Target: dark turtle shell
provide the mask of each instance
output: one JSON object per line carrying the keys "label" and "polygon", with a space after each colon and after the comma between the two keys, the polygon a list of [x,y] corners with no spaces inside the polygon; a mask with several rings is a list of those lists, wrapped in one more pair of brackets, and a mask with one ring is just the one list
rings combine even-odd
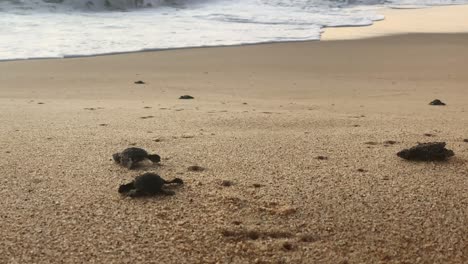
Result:
{"label": "dark turtle shell", "polygon": [[454,152],[451,150],[445,148],[446,142],[431,142],[429,143],[425,143],[419,144],[409,149],[405,149],[397,153],[397,156],[407,160],[422,161],[440,161],[445,160],[450,157],[454,156]]}
{"label": "dark turtle shell", "polygon": [[154,155],[150,155],[147,151],[141,148],[132,147],[126,149],[120,153],[117,153],[113,154],[113,157],[114,161],[130,169],[137,163],[146,159],[149,159],[154,162],[159,162],[160,160],[160,156],[155,154]]}
{"label": "dark turtle shell", "polygon": [[134,181],[134,188],[139,192],[145,193],[146,194],[153,195],[161,192],[163,186],[166,182],[165,180],[158,175],[153,173],[146,173],[136,177]]}
{"label": "dark turtle shell", "polygon": [[441,106],[445,106],[446,104],[440,100],[438,99],[436,99],[432,101],[428,104],[432,105]]}
{"label": "dark turtle shell", "polygon": [[145,173],[136,177],[131,183],[122,185],[119,188],[119,193],[126,194],[130,196],[136,196],[153,195],[160,194],[173,195],[175,192],[164,190],[163,187],[166,184],[170,184],[172,183],[181,185],[183,182],[181,179],[177,178],[171,181],[167,181],[165,180],[157,174],[153,173]]}

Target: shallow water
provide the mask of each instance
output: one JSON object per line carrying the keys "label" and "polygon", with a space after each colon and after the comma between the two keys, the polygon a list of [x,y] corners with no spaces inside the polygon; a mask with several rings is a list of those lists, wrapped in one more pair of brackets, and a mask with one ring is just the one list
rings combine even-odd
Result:
{"label": "shallow water", "polygon": [[282,41],[319,40],[323,27],[368,25],[384,17],[377,13],[378,8],[385,6],[426,6],[444,4],[461,4],[468,0],[444,1],[409,0],[381,1],[370,0],[362,1],[289,0],[150,0],[0,0],[0,60],[88,55],[144,50],[202,46],[213,46]]}

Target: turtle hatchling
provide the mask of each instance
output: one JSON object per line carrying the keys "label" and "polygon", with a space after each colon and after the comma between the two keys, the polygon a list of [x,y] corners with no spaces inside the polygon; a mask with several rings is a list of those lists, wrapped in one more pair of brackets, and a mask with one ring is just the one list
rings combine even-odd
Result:
{"label": "turtle hatchling", "polygon": [[145,173],[137,177],[131,182],[120,186],[118,192],[124,195],[132,197],[147,196],[160,194],[167,195],[172,195],[176,194],[172,191],[163,189],[163,186],[167,184],[173,184],[182,185],[183,181],[179,178],[176,178],[170,181],[165,180],[157,174],[153,173]]}
{"label": "turtle hatchling", "polygon": [[137,163],[146,159],[148,159],[155,163],[160,162],[161,159],[159,155],[155,154],[150,154],[145,150],[141,148],[132,147],[124,150],[122,152],[113,154],[113,158],[115,162],[129,169],[133,169],[136,164]]}
{"label": "turtle hatchling", "polygon": [[405,149],[397,153],[399,157],[407,160],[422,161],[442,161],[454,156],[454,152],[451,150],[445,148],[446,142],[430,142],[428,143],[421,143],[408,149]]}

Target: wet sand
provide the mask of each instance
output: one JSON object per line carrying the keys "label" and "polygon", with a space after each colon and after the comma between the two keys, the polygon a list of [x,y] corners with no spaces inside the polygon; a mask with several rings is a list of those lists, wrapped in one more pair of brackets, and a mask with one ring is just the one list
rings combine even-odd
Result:
{"label": "wet sand", "polygon": [[428,8],[416,9],[412,8],[404,9],[395,9],[387,8],[375,11],[376,13],[384,15],[385,19],[380,21],[376,21],[372,26],[364,27],[348,27],[326,28],[321,36],[321,40],[334,40],[357,39],[393,35],[415,33],[459,33],[468,32],[468,5],[453,5],[451,6],[440,6]]}
{"label": "wet sand", "polygon": [[[0,219],[3,237],[0,241],[0,263],[466,263],[468,259],[468,177],[468,113],[468,74],[468,34],[415,34],[361,40],[293,43],[236,47],[193,49],[59,60],[0,62],[0,160],[1,181]],[[146,171],[156,172],[167,179],[178,177],[185,181],[185,186],[173,189],[177,195],[135,199],[121,197],[117,192],[119,185]],[[401,149],[428,141],[445,141],[456,155],[447,162],[408,162],[395,155]],[[131,172],[114,164],[110,155],[130,146],[141,146],[162,156],[161,165],[146,163]],[[447,106],[430,106],[429,102],[437,98],[445,102]],[[191,165],[203,166],[205,171],[189,171]],[[194,100],[178,100],[184,94],[195,96]],[[133,83],[139,80],[146,81],[142,86]]]}

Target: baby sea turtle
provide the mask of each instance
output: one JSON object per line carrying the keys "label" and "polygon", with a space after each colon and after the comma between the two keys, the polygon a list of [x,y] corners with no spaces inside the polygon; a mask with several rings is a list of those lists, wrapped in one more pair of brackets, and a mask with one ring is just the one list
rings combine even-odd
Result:
{"label": "baby sea turtle", "polygon": [[183,95],[178,98],[180,99],[194,99],[194,97],[189,95]]}
{"label": "baby sea turtle", "polygon": [[442,100],[436,99],[432,101],[428,104],[431,105],[438,105],[442,106],[447,105],[441,101]]}
{"label": "baby sea turtle", "polygon": [[148,159],[155,163],[160,162],[160,156],[156,154],[150,154],[145,150],[141,148],[132,147],[126,149],[122,152],[113,154],[113,158],[115,162],[129,169],[133,168],[135,164],[146,159]]}
{"label": "baby sea turtle", "polygon": [[422,143],[415,146],[409,149],[405,149],[397,153],[399,157],[407,160],[422,161],[440,161],[445,160],[450,157],[454,156],[454,152],[451,150],[445,148],[446,142],[431,142],[429,143]]}
{"label": "baby sea turtle", "polygon": [[182,185],[183,181],[179,178],[176,178],[170,181],[166,181],[158,175],[154,173],[146,173],[136,177],[133,181],[127,184],[120,185],[118,192],[124,195],[132,197],[144,196],[160,194],[169,195],[173,195],[176,194],[172,191],[163,189],[163,185],[168,184],[173,184]]}

